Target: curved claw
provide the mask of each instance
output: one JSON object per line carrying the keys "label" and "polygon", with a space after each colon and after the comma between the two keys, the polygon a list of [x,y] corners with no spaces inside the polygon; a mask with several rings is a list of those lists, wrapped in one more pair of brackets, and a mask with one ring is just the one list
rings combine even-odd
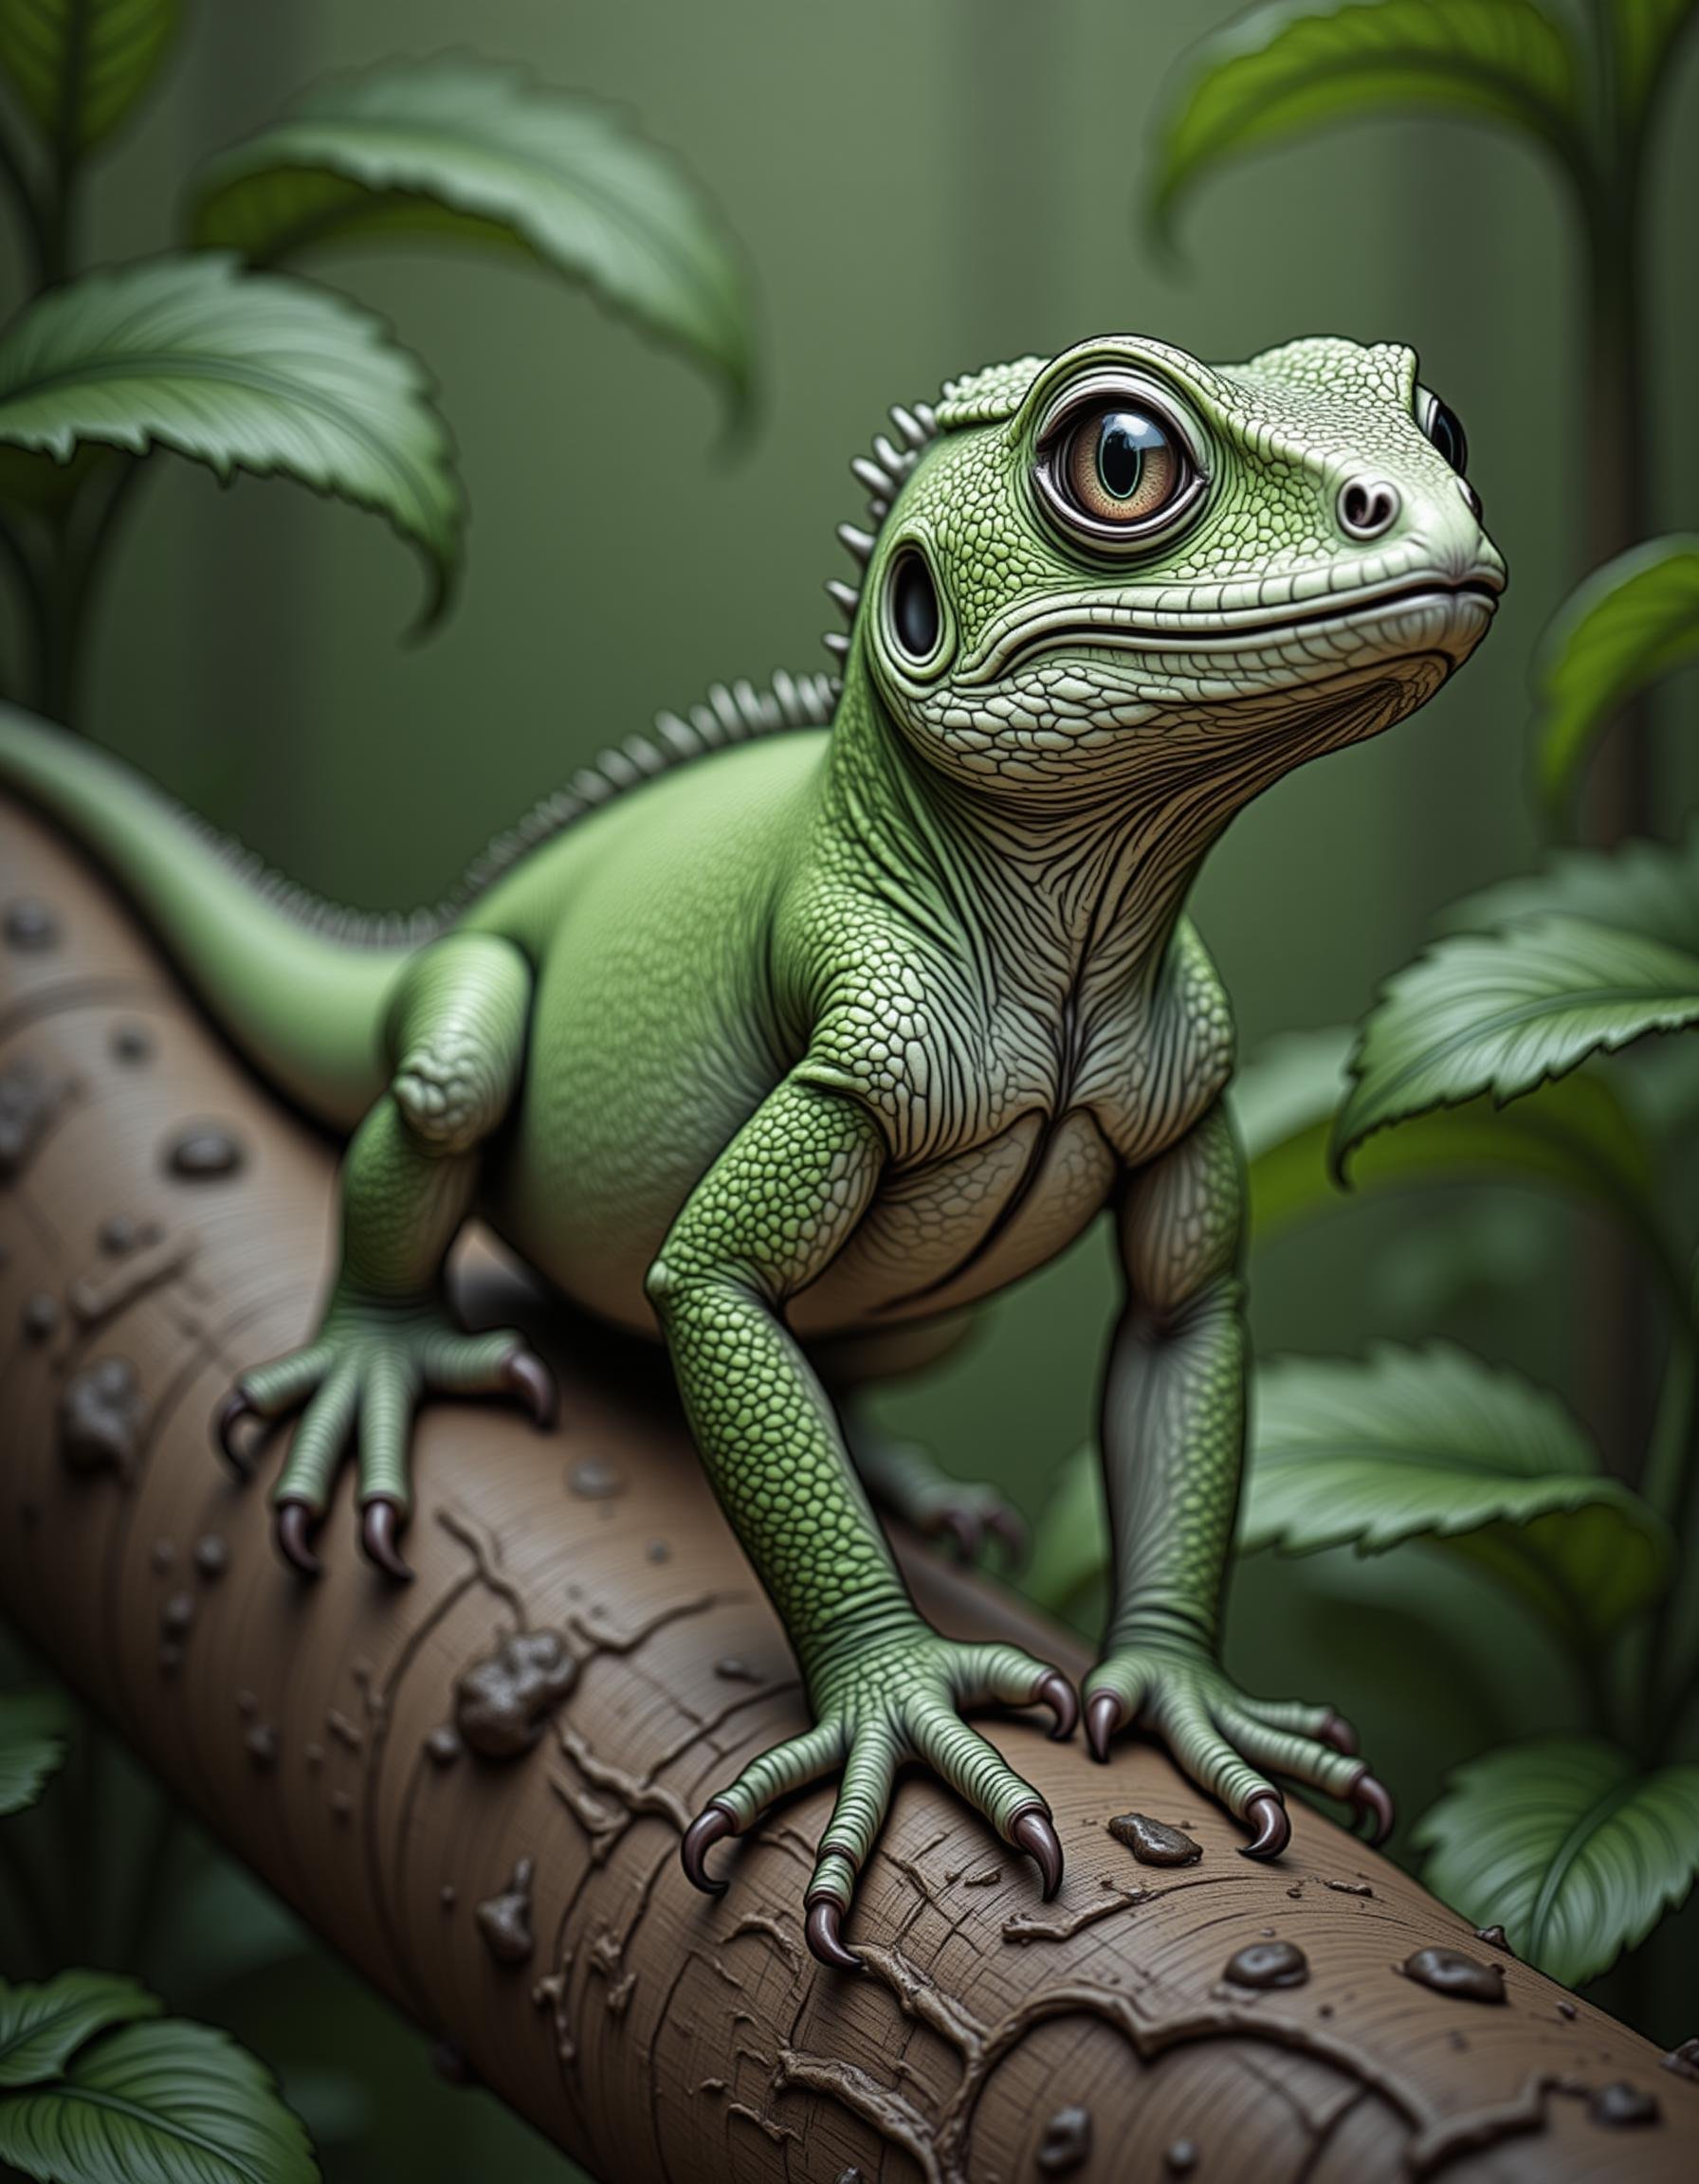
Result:
{"label": "curved claw", "polygon": [[401,1556],[396,1544],[397,1534],[403,1520],[401,1505],[393,1497],[377,1495],[364,1504],[361,1520],[361,1544],[368,1558],[393,1579],[401,1582],[411,1582],[414,1574]]}
{"label": "curved claw", "polygon": [[322,1574],[322,1565],[311,1546],[311,1535],[317,1520],[315,1513],[305,1501],[291,1499],[280,1502],[275,1512],[274,1536],[280,1552],[303,1575],[316,1578]]}
{"label": "curved claw", "polygon": [[1374,1777],[1365,1765],[1352,1781],[1346,1795],[1354,1810],[1354,1826],[1366,1818],[1374,1823],[1368,1838],[1371,1847],[1378,1847],[1384,1843],[1394,1828],[1396,1816],[1393,1799],[1387,1790]]}
{"label": "curved claw", "polygon": [[534,1425],[539,1429],[551,1429],[556,1419],[557,1392],[554,1377],[547,1366],[536,1353],[521,1345],[515,1348],[501,1369],[503,1386],[522,1400],[530,1410]]}
{"label": "curved claw", "polygon": [[710,1800],[685,1831],[681,1843],[681,1859],[686,1877],[698,1889],[709,1894],[724,1893],[726,1884],[710,1876],[705,1867],[706,1854],[717,1842],[739,1831],[737,1820],[730,1808],[717,1800]]}
{"label": "curved claw", "polygon": [[1123,1724],[1124,1711],[1121,1701],[1110,1691],[1099,1691],[1087,1701],[1085,1713],[1087,1739],[1093,1756],[1099,1762],[1107,1762],[1110,1738]]}
{"label": "curved claw", "polygon": [[1041,1806],[1030,1806],[1019,1811],[1009,1824],[1009,1840],[1035,1860],[1039,1867],[1043,1884],[1043,1897],[1047,1902],[1055,1895],[1063,1875],[1063,1850],[1049,1813]]}
{"label": "curved claw", "polygon": [[1241,1855],[1261,1860],[1273,1859],[1284,1851],[1290,1839],[1290,1822],[1281,1798],[1273,1791],[1262,1791],[1251,1798],[1244,1817],[1255,1827],[1255,1832],[1251,1841],[1239,1847]]}
{"label": "curved claw", "polygon": [[1052,1711],[1054,1720],[1049,1735],[1051,1740],[1065,1740],[1071,1737],[1078,1720],[1078,1701],[1072,1685],[1059,1671],[1050,1668],[1040,1677],[1032,1694],[1031,1703],[1042,1703]]}
{"label": "curved claw", "polygon": [[1330,1709],[1317,1733],[1320,1739],[1345,1756],[1355,1756],[1360,1749],[1358,1735],[1352,1725],[1342,1717]]}
{"label": "curved claw", "polygon": [[809,1948],[819,1961],[836,1969],[858,1973],[862,1968],[860,1959],[845,1946],[842,1938],[842,1909],[833,1898],[820,1897],[808,1902],[805,1925],[805,1935]]}
{"label": "curved claw", "polygon": [[1018,1512],[1008,1506],[998,1506],[985,1519],[985,1530],[996,1538],[1002,1546],[1007,1565],[1011,1569],[1018,1569],[1026,1560],[1029,1544],[1027,1528]]}
{"label": "curved claw", "polygon": [[253,1476],[249,1460],[235,1439],[236,1429],[248,1417],[260,1417],[260,1412],[238,1385],[227,1393],[214,1417],[213,1431],[217,1446],[238,1477],[245,1482]]}

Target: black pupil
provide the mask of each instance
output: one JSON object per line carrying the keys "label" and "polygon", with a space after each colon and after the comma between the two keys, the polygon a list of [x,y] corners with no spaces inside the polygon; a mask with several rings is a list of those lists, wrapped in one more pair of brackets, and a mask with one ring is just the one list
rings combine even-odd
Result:
{"label": "black pupil", "polygon": [[1114,499],[1126,500],[1136,492],[1141,482],[1152,428],[1145,418],[1132,413],[1115,413],[1105,418],[1100,428],[1097,457],[1098,473],[1105,490]]}
{"label": "black pupil", "polygon": [[1431,441],[1452,467],[1461,475],[1466,471],[1468,451],[1467,439],[1461,422],[1449,407],[1435,397],[1433,404],[1428,431]]}
{"label": "black pupil", "polygon": [[920,555],[911,551],[901,557],[893,578],[892,609],[895,630],[904,649],[912,659],[924,660],[936,649],[940,629],[940,611],[937,594],[927,567]]}

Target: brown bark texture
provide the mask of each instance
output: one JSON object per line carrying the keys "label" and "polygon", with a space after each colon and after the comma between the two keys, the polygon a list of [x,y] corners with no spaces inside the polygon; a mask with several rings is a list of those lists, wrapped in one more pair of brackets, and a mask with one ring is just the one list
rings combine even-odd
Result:
{"label": "brown bark texture", "polygon": [[[321,1538],[327,1574],[304,1584],[273,1553],[265,1495],[276,1445],[244,1485],[213,1455],[208,1419],[236,1372],[303,1338],[333,1251],[335,1151],[262,1089],[206,1024],[106,883],[32,815],[0,807],[0,1595],[8,1612],[218,1835],[430,2033],[455,2041],[485,2083],[600,2177],[622,2184],[1155,2178],[1182,2175],[1333,2183],[1405,2175],[1552,2180],[1690,2175],[1699,2135],[1699,2088],[1634,2033],[1502,1952],[1335,1825],[1300,1807],[1291,1849],[1271,1866],[1237,1855],[1242,1834],[1151,1745],[1125,1738],[1105,1768],[1020,1718],[989,1729],[1050,1803],[1068,1859],[1059,1898],[1041,1903],[1033,1870],[934,1781],[905,1778],[847,1929],[866,1966],[859,1977],[823,1970],[803,1948],[800,1903],[828,1795],[809,1794],[716,1855],[730,1888],[710,1900],[686,1884],[676,1853],[687,1819],[758,1750],[802,1726],[802,1699],[784,1636],[722,1520],[677,1415],[660,1358],[520,1296],[562,1380],[562,1424],[545,1435],[498,1405],[431,1404],[417,1431],[411,1587],[393,1587],[358,1556],[346,1483]],[[961,1634],[1015,1634],[1077,1675],[1080,1649],[996,1588],[908,1555],[925,1611]],[[1202,1848],[1189,1866],[1141,1865],[1106,1823],[1132,1811],[1184,1829]],[[475,1318],[514,1315],[514,1276],[478,1248],[459,1271]],[[1401,1968],[1430,1948],[1463,1952],[1489,2000],[1439,1990]]]}

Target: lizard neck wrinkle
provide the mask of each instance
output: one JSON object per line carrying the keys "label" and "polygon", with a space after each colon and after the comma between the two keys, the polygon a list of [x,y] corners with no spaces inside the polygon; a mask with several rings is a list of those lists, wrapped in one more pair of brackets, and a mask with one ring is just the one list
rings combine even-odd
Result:
{"label": "lizard neck wrinkle", "polygon": [[996,992],[1026,992],[1055,1004],[1077,991],[1089,966],[1113,966],[1117,982],[1154,976],[1204,858],[1237,810],[1315,748],[1298,721],[1284,719],[1279,731],[1241,740],[1170,728],[1128,730],[1148,741],[1148,760],[1111,789],[1100,778],[1082,795],[983,786],[931,762],[905,738],[873,687],[858,654],[852,656],[832,732],[825,789],[829,823],[853,845],[867,883],[892,911],[929,937],[945,941],[969,938],[980,956],[981,982]]}

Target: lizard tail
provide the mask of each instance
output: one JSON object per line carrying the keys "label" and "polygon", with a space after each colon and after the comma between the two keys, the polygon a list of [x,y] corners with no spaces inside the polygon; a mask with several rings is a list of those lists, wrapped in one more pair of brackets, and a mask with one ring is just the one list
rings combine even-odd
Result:
{"label": "lizard tail", "polygon": [[430,936],[396,920],[366,920],[332,910],[266,875],[254,860],[120,762],[81,737],[0,704],[0,786],[38,807],[87,850],[140,911],[219,1026],[268,1081],[320,1120],[349,1131],[375,1101],[387,1080],[383,1030],[387,1003],[411,950]]}

